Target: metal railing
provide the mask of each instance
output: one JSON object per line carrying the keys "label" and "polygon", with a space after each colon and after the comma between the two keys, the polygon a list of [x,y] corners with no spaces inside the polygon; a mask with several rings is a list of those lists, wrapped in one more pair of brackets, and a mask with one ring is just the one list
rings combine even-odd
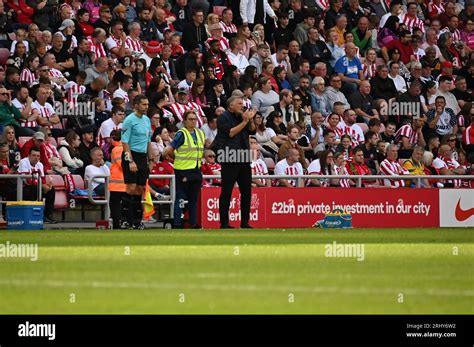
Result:
{"label": "metal railing", "polygon": [[[356,188],[362,188],[362,180],[378,180],[382,179],[399,180],[416,180],[416,186],[421,188],[421,181],[425,179],[436,180],[440,181],[457,179],[466,180],[474,180],[474,175],[448,175],[444,176],[434,175],[411,175],[401,176],[379,175],[327,175],[323,176],[319,175],[302,175],[298,176],[284,175],[252,175],[252,179],[269,180],[281,179],[296,180],[296,186],[300,185],[301,180],[315,179],[319,180],[336,179],[345,179],[356,180]],[[110,210],[109,206],[110,194],[108,188],[110,177],[105,175],[93,175],[87,181],[88,200],[92,205],[105,205],[104,218],[110,220]],[[170,217],[174,218],[174,208],[176,197],[176,180],[175,175],[168,174],[166,175],[149,175],[150,179],[170,179],[170,198],[167,200],[153,200],[153,204],[158,205],[163,204],[170,205]],[[17,200],[21,202],[23,195],[23,180],[37,177],[40,179],[37,174],[29,175],[11,174],[13,175],[0,175],[0,179],[17,179]],[[104,186],[105,194],[104,199],[94,199],[91,181],[97,178],[105,178]],[[221,175],[203,175],[203,179],[221,179]],[[41,185],[38,183],[38,200],[41,201]],[[5,203],[5,201],[0,201],[0,203]]]}
{"label": "metal railing", "polygon": [[[416,187],[421,188],[421,181],[425,179],[442,181],[447,180],[474,180],[474,175],[402,175],[398,176],[384,175],[301,175],[297,176],[285,175],[252,175],[252,179],[269,180],[282,179],[295,180],[297,188],[301,180],[316,179],[320,180],[335,179],[339,179],[356,180],[356,188],[362,188],[362,180],[379,180],[383,179],[396,180],[416,180]],[[222,175],[203,175],[203,179],[220,179]]]}
{"label": "metal railing", "polygon": [[[23,185],[24,185],[23,181],[27,179],[38,180],[37,189],[37,201],[42,201],[42,185],[40,182],[41,178],[38,172],[31,174],[0,174],[0,180],[9,179],[16,179],[16,201],[23,201]],[[4,200],[0,200],[0,204],[4,204],[9,201]],[[0,183],[1,185],[5,183]]]}

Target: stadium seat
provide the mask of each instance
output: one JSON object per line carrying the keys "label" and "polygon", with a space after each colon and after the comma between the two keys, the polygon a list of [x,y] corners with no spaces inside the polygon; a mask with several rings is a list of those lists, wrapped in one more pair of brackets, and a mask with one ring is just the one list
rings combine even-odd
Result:
{"label": "stadium seat", "polygon": [[18,143],[20,147],[23,147],[24,144],[29,141],[32,137],[26,136],[22,136],[20,137],[19,138]]}
{"label": "stadium seat", "polygon": [[368,125],[365,123],[357,123],[355,124],[359,125],[364,133],[365,134],[368,130]]}
{"label": "stadium seat", "polygon": [[55,199],[54,208],[58,210],[64,210],[68,209],[69,205],[68,202],[68,198],[65,190],[59,191],[56,190],[55,195]]}
{"label": "stadium seat", "polygon": [[72,175],[73,179],[76,189],[85,189],[85,183],[82,177],[83,176],[77,175]]}
{"label": "stadium seat", "polygon": [[65,191],[66,189],[65,183],[63,177],[59,175],[48,175],[47,177],[49,178],[52,183],[52,184],[56,191]]}
{"label": "stadium seat", "polygon": [[10,55],[10,51],[6,48],[0,48],[0,65],[6,65],[8,59]]}

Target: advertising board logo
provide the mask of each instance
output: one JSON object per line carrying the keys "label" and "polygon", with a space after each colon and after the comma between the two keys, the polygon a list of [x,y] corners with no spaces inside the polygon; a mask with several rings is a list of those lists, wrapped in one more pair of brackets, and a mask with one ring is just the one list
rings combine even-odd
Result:
{"label": "advertising board logo", "polygon": [[456,207],[455,212],[455,216],[458,221],[464,221],[471,217],[473,214],[474,216],[474,208],[470,208],[466,210],[464,210],[462,209],[460,204],[461,198],[459,198]]}

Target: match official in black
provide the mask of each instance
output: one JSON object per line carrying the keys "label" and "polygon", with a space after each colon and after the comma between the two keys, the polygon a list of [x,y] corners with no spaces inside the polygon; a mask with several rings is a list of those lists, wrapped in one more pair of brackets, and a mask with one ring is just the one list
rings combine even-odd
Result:
{"label": "match official in black", "polygon": [[252,109],[243,110],[243,97],[233,96],[227,101],[228,109],[218,119],[217,129],[218,129],[215,141],[215,150],[217,154],[217,158],[221,166],[222,186],[219,203],[220,221],[221,229],[232,228],[229,224],[229,210],[233,187],[237,181],[241,196],[240,200],[241,210],[241,228],[252,228],[249,224],[250,213],[251,191],[252,176],[250,164],[251,162],[251,152],[249,142],[249,136],[255,134],[256,128],[254,122],[254,117],[257,111]]}

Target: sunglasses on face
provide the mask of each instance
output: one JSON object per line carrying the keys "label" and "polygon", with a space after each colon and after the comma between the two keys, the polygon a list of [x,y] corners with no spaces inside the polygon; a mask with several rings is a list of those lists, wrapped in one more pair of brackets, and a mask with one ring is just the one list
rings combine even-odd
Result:
{"label": "sunglasses on face", "polygon": [[4,96],[8,96],[10,94],[6,92],[4,93],[0,93],[0,95]]}
{"label": "sunglasses on face", "polygon": [[213,155],[209,155],[206,157],[210,158],[214,158],[217,156]]}

